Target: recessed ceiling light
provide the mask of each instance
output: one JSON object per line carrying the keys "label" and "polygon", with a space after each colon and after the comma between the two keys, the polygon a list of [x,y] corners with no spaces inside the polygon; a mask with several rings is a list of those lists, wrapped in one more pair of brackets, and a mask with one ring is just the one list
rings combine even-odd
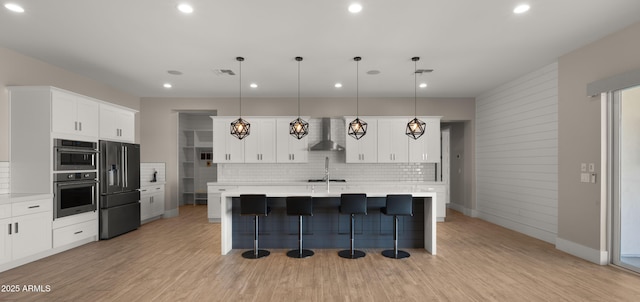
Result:
{"label": "recessed ceiling light", "polygon": [[4,5],[7,9],[12,11],[15,12],[20,13],[24,13],[24,8],[17,4],[12,3],[8,3]]}
{"label": "recessed ceiling light", "polygon": [[179,10],[184,13],[187,14],[193,13],[194,10],[192,6],[188,4],[184,3],[178,5],[178,10]]}
{"label": "recessed ceiling light", "polygon": [[252,88],[256,88],[259,86],[255,83],[251,83],[250,86]]}
{"label": "recessed ceiling light", "polygon": [[342,84],[341,83],[337,83],[333,86],[336,88],[341,88],[342,86]]}
{"label": "recessed ceiling light", "polygon": [[529,11],[530,7],[530,6],[526,4],[521,4],[523,5],[518,5],[518,6],[514,8],[513,12],[517,14],[521,14],[526,12]]}
{"label": "recessed ceiling light", "polygon": [[351,4],[348,8],[349,12],[354,13],[359,13],[362,9],[362,5],[361,5],[358,3],[353,3],[355,4]]}
{"label": "recessed ceiling light", "polygon": [[173,75],[182,75],[183,73],[179,71],[175,70],[168,70],[167,73]]}
{"label": "recessed ceiling light", "polygon": [[419,86],[421,88],[426,88],[427,87],[427,83],[420,83]]}
{"label": "recessed ceiling light", "polygon": [[167,88],[172,88],[172,84],[168,83],[164,83],[163,86],[163,87],[169,89]]}

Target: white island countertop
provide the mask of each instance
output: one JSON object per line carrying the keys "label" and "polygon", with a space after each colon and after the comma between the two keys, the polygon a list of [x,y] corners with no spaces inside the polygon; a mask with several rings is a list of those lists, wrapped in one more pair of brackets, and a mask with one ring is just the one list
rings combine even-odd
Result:
{"label": "white island countertop", "polygon": [[222,255],[226,255],[232,248],[232,222],[233,218],[232,211],[232,197],[238,197],[243,194],[264,194],[268,197],[282,197],[304,195],[318,198],[325,197],[339,197],[343,193],[366,193],[368,197],[385,197],[389,194],[409,194],[415,197],[431,197],[425,199],[424,216],[424,239],[425,249],[435,256],[436,252],[436,192],[430,192],[392,191],[382,188],[364,190],[360,187],[353,190],[343,190],[336,192],[317,191],[313,192],[307,189],[302,187],[298,189],[290,187],[285,189],[275,187],[267,188],[263,187],[251,188],[247,186],[242,187],[220,192],[221,222],[221,251]]}

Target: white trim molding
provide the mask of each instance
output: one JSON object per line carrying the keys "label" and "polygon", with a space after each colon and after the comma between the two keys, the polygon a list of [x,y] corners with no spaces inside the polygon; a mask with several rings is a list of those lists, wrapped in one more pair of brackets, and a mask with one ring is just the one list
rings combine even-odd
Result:
{"label": "white trim molding", "polygon": [[557,249],[572,255],[586,260],[600,265],[605,265],[609,264],[608,251],[603,251],[584,246],[580,244],[567,240],[558,237],[556,240],[556,249]]}

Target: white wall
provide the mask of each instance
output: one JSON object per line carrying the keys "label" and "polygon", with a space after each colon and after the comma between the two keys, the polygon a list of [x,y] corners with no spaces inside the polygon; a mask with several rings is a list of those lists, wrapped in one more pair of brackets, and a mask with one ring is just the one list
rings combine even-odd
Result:
{"label": "white wall", "polygon": [[555,244],[557,231],[558,177],[558,64],[553,63],[483,94],[476,99],[476,175],[477,209],[479,217],[489,221]]}
{"label": "white wall", "polygon": [[640,256],[640,142],[640,87],[622,91],[621,122],[621,157],[620,159],[621,173],[621,256]]}

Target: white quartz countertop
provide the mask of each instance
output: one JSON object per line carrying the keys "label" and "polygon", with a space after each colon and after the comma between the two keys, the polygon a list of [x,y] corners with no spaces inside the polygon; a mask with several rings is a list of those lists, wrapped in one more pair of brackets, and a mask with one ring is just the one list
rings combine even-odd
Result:
{"label": "white quartz countertop", "polygon": [[[210,182],[206,184],[209,186],[314,186],[319,187],[326,186],[326,182],[316,182],[298,181],[296,182]],[[435,185],[446,185],[446,182],[438,182],[434,181],[420,182],[361,182],[346,181],[348,182],[330,182],[330,186],[396,186]]]}
{"label": "white quartz countertop", "polygon": [[54,195],[45,193],[13,193],[11,194],[0,194],[0,205],[4,204],[8,204],[25,201],[29,201],[43,199],[52,199]]}

